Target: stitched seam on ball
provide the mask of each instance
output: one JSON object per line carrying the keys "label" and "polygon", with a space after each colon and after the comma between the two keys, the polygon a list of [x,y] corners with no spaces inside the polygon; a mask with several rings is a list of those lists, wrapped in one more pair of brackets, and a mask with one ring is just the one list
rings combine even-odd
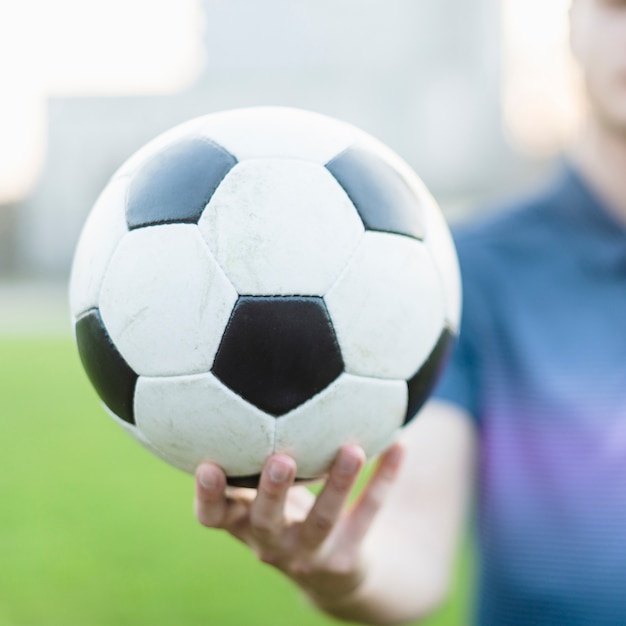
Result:
{"label": "stitched seam on ball", "polygon": [[[363,241],[365,236],[368,231],[364,229],[359,239],[356,243],[351,253],[343,265],[343,266],[337,275],[323,295],[320,297],[325,298],[328,293],[334,288],[336,284],[344,275],[352,264],[353,260],[357,253]],[[325,299],[324,302],[326,304]]]}

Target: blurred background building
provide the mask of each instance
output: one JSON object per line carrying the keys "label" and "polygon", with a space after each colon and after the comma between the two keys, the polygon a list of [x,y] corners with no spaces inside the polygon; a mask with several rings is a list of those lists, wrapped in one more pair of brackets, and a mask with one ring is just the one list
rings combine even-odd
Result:
{"label": "blurred background building", "polygon": [[575,91],[576,76],[567,53],[566,0],[390,0],[43,0],[0,0],[0,278],[10,281],[28,279],[66,281],[77,237],[95,198],[115,169],[142,144],[162,131],[189,118],[222,109],[263,104],[282,104],[319,111],[358,125],[391,146],[416,169],[453,222],[485,208],[493,198],[507,194],[542,176],[553,163],[579,116]]}

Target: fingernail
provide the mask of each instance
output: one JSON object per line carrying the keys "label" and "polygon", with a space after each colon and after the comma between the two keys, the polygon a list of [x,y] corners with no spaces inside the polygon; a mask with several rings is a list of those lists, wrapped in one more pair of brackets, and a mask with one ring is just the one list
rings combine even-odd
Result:
{"label": "fingernail", "polygon": [[344,452],[342,452],[339,457],[338,462],[338,469],[341,474],[352,474],[356,472],[358,468],[359,464],[359,460],[355,457]]}
{"label": "fingernail", "polygon": [[403,456],[404,452],[403,448],[400,446],[396,446],[390,450],[389,457],[389,461],[391,464],[396,465],[400,462]]}
{"label": "fingernail", "polygon": [[198,479],[200,483],[203,488],[209,490],[213,490],[216,486],[217,482],[215,478],[214,474],[211,470],[207,469],[202,469],[198,474]]}
{"label": "fingernail", "polygon": [[281,483],[287,480],[290,472],[290,468],[287,464],[275,461],[270,464],[269,469],[269,475],[271,480],[276,483]]}

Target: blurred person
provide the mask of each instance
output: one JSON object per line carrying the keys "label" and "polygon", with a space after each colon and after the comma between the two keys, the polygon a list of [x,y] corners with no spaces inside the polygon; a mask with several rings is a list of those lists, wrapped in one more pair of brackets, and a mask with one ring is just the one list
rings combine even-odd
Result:
{"label": "blurred person", "polygon": [[348,495],[364,462],[363,452],[356,446],[343,446],[317,499],[303,487],[292,487],[296,463],[280,453],[267,460],[257,491],[226,488],[224,474],[215,465],[203,464],[197,470],[195,512],[201,524],[226,530],[252,547],[260,559],[290,576],[319,609],[339,618],[370,624],[401,624],[429,615],[447,594],[458,542],[474,491],[476,495],[479,567],[475,622],[481,626],[610,625],[626,624],[626,238],[626,0],[573,0],[570,13],[571,46],[584,74],[588,103],[588,120],[557,178],[546,188],[459,232],[456,238],[464,285],[464,312],[460,336],[451,361],[434,396],[396,444],[384,454],[358,499],[349,505]]}

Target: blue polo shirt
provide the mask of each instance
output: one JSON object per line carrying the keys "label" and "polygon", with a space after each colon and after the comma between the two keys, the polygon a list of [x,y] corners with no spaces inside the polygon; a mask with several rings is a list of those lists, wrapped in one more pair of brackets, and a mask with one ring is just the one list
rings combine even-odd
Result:
{"label": "blue polo shirt", "polygon": [[464,406],[476,419],[479,436],[478,530],[480,571],[476,623],[485,626],[610,626],[626,624],[626,230],[613,219],[588,185],[572,167],[567,165],[550,188],[458,233],[456,239],[463,278],[464,310],[459,341],[435,396]]}

